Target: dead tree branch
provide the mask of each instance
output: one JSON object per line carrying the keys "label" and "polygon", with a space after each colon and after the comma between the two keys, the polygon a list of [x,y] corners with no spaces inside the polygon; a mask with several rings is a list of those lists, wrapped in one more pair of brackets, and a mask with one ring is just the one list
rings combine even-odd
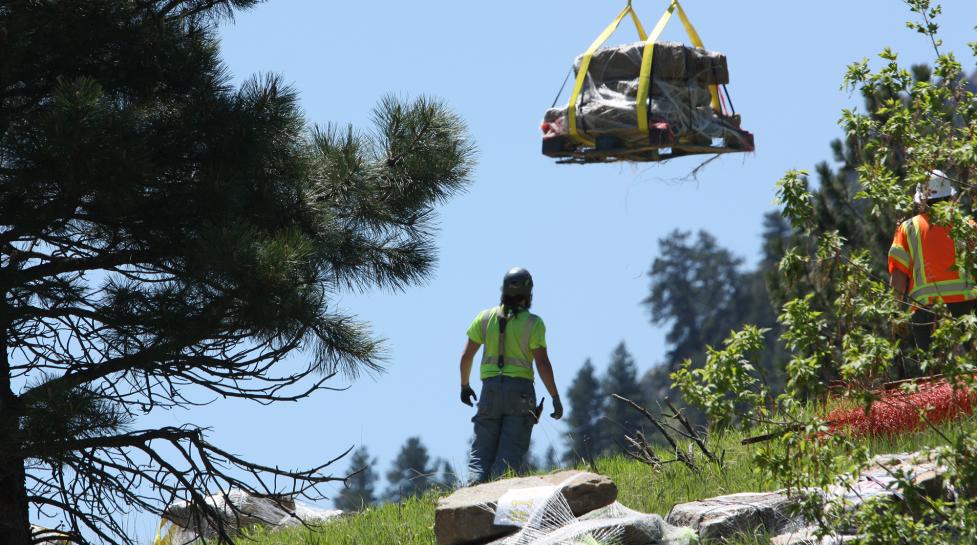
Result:
{"label": "dead tree branch", "polygon": [[635,402],[617,394],[611,394],[614,398],[629,405],[633,408],[641,413],[664,437],[671,447],[677,460],[681,462],[695,472],[699,472],[699,468],[691,457],[687,453],[683,452],[666,428],[662,423],[643,407]]}

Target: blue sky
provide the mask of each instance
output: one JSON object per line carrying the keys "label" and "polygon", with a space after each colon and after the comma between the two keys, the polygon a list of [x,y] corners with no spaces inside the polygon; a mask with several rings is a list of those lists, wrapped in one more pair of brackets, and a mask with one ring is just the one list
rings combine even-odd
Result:
{"label": "blue sky", "polygon": [[[756,135],[757,152],[719,158],[692,180],[685,178],[699,162],[689,158],[664,164],[560,166],[540,154],[539,124],[573,61],[616,14],[625,2],[562,0],[476,2],[431,0],[354,2],[276,0],[242,14],[221,29],[224,60],[239,82],[257,73],[278,72],[299,91],[306,116],[312,123],[350,123],[369,130],[370,110],[384,94],[441,96],[466,120],[481,152],[470,190],[440,209],[440,265],[427,283],[398,294],[380,291],[343,295],[339,304],[371,323],[378,334],[388,339],[389,367],[385,375],[357,380],[345,392],[325,392],[299,403],[271,407],[221,400],[211,406],[153,416],[145,424],[195,423],[212,427],[210,439],[232,451],[268,465],[305,466],[328,459],[352,445],[367,444],[383,474],[407,437],[419,434],[433,455],[463,467],[473,411],[459,403],[457,365],[467,326],[479,310],[496,304],[501,277],[510,266],[527,266],[537,282],[533,309],[544,318],[558,385],[563,392],[587,357],[602,371],[615,344],[625,340],[642,372],[661,361],[665,350],[662,330],[653,328],[640,302],[648,291],[647,271],[657,252],[657,241],[675,229],[708,231],[751,266],[758,258],[762,215],[774,207],[774,184],[788,168],[808,168],[830,157],[829,141],[841,135],[836,123],[842,108],[860,106],[861,100],[839,88],[846,65],[891,46],[907,64],[930,61],[934,54],[927,40],[904,27],[911,14],[902,2],[891,0],[727,3],[687,0],[684,5],[707,47],[727,53],[731,77],[730,92],[745,127]],[[956,52],[973,69],[966,42],[976,40],[977,8],[972,0],[943,1],[944,48]],[[563,424],[546,419],[533,436],[539,453],[551,442],[562,446]],[[647,28],[653,24],[667,3],[634,0]],[[626,21],[611,42],[634,40],[635,32]],[[135,531],[148,537],[155,522],[135,518]],[[663,38],[684,41],[681,25],[675,20]],[[337,475],[347,468],[345,459],[335,466]]]}

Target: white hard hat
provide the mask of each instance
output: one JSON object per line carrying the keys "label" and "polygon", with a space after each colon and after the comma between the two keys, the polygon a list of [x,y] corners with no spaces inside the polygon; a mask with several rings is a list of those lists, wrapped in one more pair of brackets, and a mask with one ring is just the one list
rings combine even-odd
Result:
{"label": "white hard hat", "polygon": [[955,196],[956,191],[947,175],[942,170],[934,170],[930,172],[930,179],[924,184],[917,184],[913,202],[919,204],[925,201],[938,199]]}

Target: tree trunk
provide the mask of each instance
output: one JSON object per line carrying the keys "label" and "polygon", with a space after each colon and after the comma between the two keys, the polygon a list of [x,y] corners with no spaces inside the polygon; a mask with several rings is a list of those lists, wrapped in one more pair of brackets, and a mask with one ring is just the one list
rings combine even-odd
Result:
{"label": "tree trunk", "polygon": [[25,480],[24,461],[20,459],[0,458],[0,543],[7,545],[30,545],[31,538]]}
{"label": "tree trunk", "polygon": [[[20,457],[0,456],[0,544],[9,545],[31,545],[31,536],[27,496],[24,460]],[[0,299],[0,447],[15,447],[17,433],[19,429],[18,413],[15,409],[16,399],[11,389],[10,368],[8,356],[8,340],[5,334],[9,323],[6,290],[3,290]]]}

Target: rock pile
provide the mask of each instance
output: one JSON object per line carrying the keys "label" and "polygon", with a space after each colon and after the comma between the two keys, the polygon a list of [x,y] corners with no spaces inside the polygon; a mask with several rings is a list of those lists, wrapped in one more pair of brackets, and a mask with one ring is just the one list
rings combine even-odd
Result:
{"label": "rock pile", "polygon": [[[748,493],[734,494],[680,504],[673,507],[667,518],[668,523],[694,528],[703,543],[719,543],[735,533],[753,533],[759,530],[773,536],[772,545],[836,545],[855,540],[856,535],[837,535],[818,540],[815,536],[815,528],[795,511],[795,502],[782,491],[765,493]],[[906,453],[876,456],[870,465],[848,486],[835,486],[828,490],[827,499],[840,508],[854,509],[860,504],[873,498],[896,499],[899,495],[897,474],[909,479],[924,493],[933,499],[943,497],[946,493],[942,477],[945,469],[928,458],[915,454]]]}

